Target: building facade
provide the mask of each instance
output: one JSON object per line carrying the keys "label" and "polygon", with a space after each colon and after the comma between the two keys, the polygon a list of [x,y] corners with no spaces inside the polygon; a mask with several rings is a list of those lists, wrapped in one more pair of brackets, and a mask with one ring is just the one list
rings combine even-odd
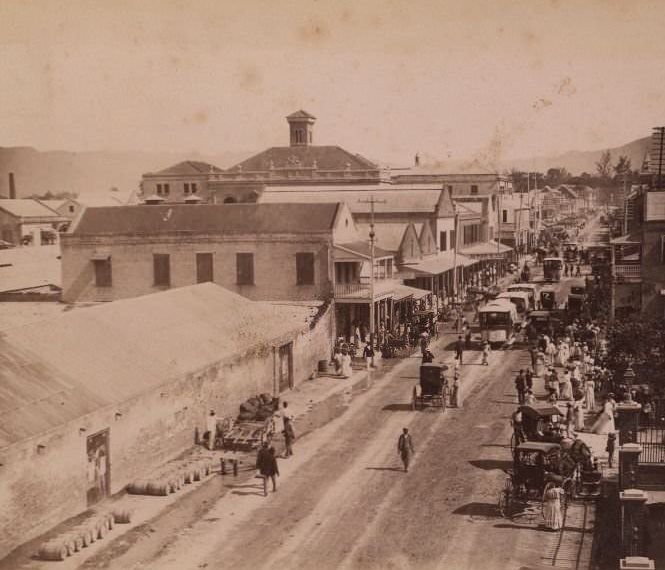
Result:
{"label": "building facade", "polygon": [[58,228],[69,220],[36,200],[30,199],[0,199],[0,239],[14,245],[38,246],[45,245],[51,245],[58,242]]}

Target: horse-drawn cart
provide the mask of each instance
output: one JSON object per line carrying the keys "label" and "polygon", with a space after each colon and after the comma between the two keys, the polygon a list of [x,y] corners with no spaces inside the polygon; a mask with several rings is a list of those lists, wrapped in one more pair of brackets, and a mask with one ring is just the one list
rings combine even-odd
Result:
{"label": "horse-drawn cart", "polygon": [[413,387],[412,402],[412,410],[421,410],[428,406],[431,407],[440,407],[442,412],[445,411],[446,403],[448,396],[448,382],[443,373],[449,368],[446,365],[434,363],[426,363],[420,366],[420,382]]}

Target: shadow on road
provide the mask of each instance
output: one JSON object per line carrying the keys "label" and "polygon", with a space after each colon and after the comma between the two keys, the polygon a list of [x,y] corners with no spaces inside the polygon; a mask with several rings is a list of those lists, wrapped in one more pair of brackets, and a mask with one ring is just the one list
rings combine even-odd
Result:
{"label": "shadow on road", "polygon": [[402,403],[398,404],[389,404],[383,407],[382,410],[385,411],[411,411],[412,407],[411,403]]}
{"label": "shadow on road", "polygon": [[485,470],[508,470],[512,466],[512,462],[508,460],[482,459],[484,460],[475,460],[469,461],[470,464],[477,468]]}
{"label": "shadow on road", "polygon": [[394,467],[366,467],[365,470],[387,471],[400,472],[404,472],[404,468]]}
{"label": "shadow on road", "polygon": [[499,513],[497,505],[489,503],[481,503],[473,502],[462,506],[453,511],[453,514],[471,516],[498,517]]}

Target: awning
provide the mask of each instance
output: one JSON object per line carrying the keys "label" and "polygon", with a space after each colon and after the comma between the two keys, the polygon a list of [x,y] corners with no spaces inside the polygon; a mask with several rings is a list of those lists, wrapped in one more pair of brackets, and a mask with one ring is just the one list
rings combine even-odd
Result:
{"label": "awning", "polygon": [[628,235],[624,235],[614,239],[610,240],[610,243],[619,245],[624,244],[640,244],[641,242],[640,236],[636,234],[630,234]]}
{"label": "awning", "polygon": [[431,294],[430,291],[404,285],[400,284],[393,287],[393,301],[399,301],[411,297],[417,300],[421,299]]}
{"label": "awning", "polygon": [[438,275],[447,271],[454,269],[456,262],[458,267],[467,267],[478,262],[460,253],[455,256],[454,252],[450,251],[444,252],[426,259],[414,264],[405,265],[404,269],[410,270],[418,273],[430,275]]}
{"label": "awning", "polygon": [[497,257],[503,257],[503,254],[513,251],[513,248],[506,245],[498,243],[492,240],[488,242],[475,244],[461,249],[460,252],[465,255],[469,256],[484,257],[490,256]]}
{"label": "awning", "polygon": [[95,251],[92,255],[90,259],[93,261],[105,261],[109,260],[111,256],[110,252],[99,251]]}

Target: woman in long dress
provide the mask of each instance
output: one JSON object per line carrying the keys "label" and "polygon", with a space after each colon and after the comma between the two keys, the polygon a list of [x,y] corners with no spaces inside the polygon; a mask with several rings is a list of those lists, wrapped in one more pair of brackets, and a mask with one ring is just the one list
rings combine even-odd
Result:
{"label": "woman in long dress", "polygon": [[616,431],[614,421],[614,413],[616,404],[612,396],[608,396],[603,406],[603,410],[596,421],[592,429],[593,433],[605,435]]}
{"label": "woman in long dress", "polygon": [[351,357],[346,350],[342,350],[341,367],[341,376],[344,378],[349,378],[352,374]]}
{"label": "woman in long dress", "polygon": [[558,530],[562,528],[563,524],[563,518],[561,506],[561,498],[564,494],[564,490],[560,487],[558,483],[550,482],[545,487],[543,498],[543,516],[545,520],[545,525],[548,530]]}
{"label": "woman in long dress", "polygon": [[584,404],[583,400],[578,400],[575,405],[575,430],[580,431],[584,430],[585,425],[584,420]]}
{"label": "woman in long dress", "polygon": [[593,411],[595,407],[595,384],[593,378],[590,376],[588,376],[584,387],[586,406],[587,410]]}
{"label": "woman in long dress", "polygon": [[560,383],[559,390],[559,398],[563,400],[572,400],[573,398],[572,386],[570,377],[570,373],[566,370]]}

